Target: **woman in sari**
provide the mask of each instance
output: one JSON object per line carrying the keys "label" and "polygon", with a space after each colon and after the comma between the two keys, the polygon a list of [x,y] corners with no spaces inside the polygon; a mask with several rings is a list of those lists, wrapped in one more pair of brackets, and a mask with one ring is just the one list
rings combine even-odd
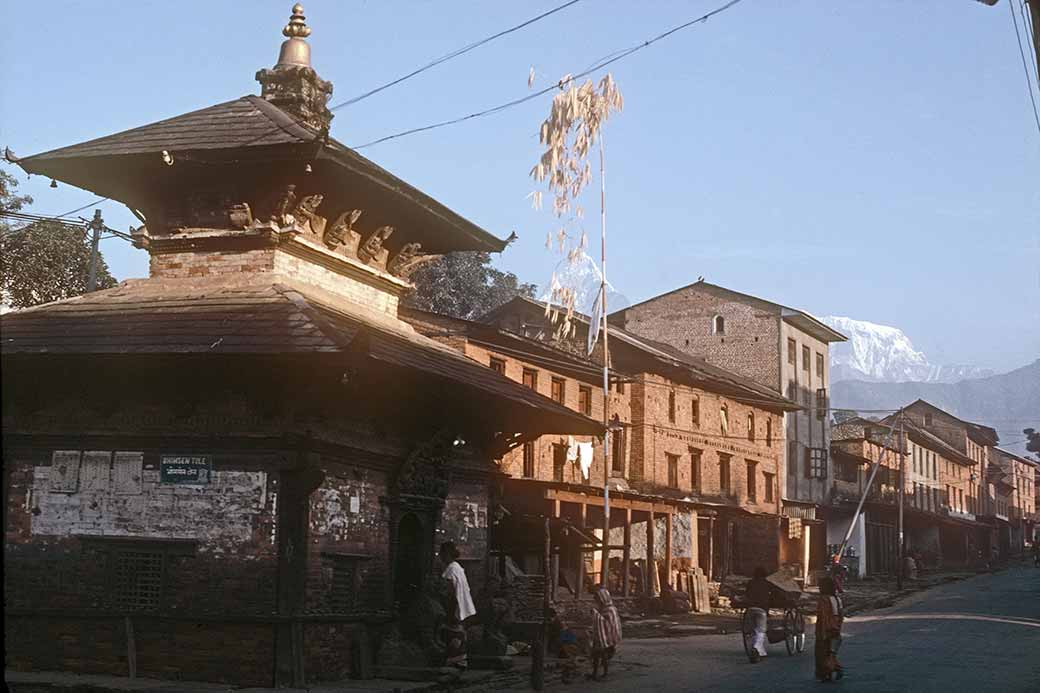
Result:
{"label": "woman in sari", "polygon": [[843,675],[843,670],[837,659],[836,654],[841,641],[841,632],[844,615],[841,599],[836,594],[835,584],[832,578],[824,577],[820,584],[820,596],[817,604],[815,650],[815,673],[818,680],[822,682],[832,681],[832,677],[840,679]]}

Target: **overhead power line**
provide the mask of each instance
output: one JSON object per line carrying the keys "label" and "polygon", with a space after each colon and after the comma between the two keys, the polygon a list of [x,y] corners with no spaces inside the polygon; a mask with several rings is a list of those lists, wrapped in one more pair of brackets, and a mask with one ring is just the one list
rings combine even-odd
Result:
{"label": "overhead power line", "polygon": [[[354,147],[354,149],[361,149],[394,139],[456,124],[472,119],[492,115],[535,99],[563,86],[563,81],[532,93],[524,97],[460,117],[410,129],[382,137]],[[731,0],[723,5],[696,18],[676,26],[648,40],[618,52],[581,72],[570,76],[571,81],[586,76],[652,45],[682,30],[703,22],[739,4],[742,0]]]}
{"label": "overhead power line", "polygon": [[[1040,113],[1033,92],[1033,80],[1028,65],[1022,45],[1021,35],[1019,31],[1017,16],[1014,0],[1009,0],[1008,4],[1012,17],[1014,29],[1016,36],[1016,42],[1021,58],[1026,80],[1027,89],[1037,127],[1038,133],[1040,133]],[[1027,21],[1023,15],[1023,22]]]}
{"label": "overhead power line", "polygon": [[330,112],[357,103],[378,93],[403,82],[447,61],[476,49],[501,37],[519,30],[550,16],[580,2],[580,0],[571,0],[521,23],[463,47],[438,58],[402,76],[349,99],[331,107]]}

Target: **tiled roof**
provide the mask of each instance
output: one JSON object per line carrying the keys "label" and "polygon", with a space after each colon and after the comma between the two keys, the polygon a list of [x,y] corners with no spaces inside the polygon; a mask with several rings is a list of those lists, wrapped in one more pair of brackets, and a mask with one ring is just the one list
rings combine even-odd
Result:
{"label": "tiled roof", "polygon": [[462,251],[502,252],[507,243],[343,144],[305,125],[261,97],[247,96],[107,136],[25,157],[11,159],[29,173],[49,177],[137,207],[154,197],[154,186],[163,184],[154,176],[144,173],[156,165],[163,168],[158,155],[165,151],[177,162],[195,160],[203,165],[221,157],[234,161],[246,148],[258,158],[266,156],[264,146],[278,151],[271,156],[282,162],[291,158],[314,163],[315,176],[323,164],[335,171],[329,183],[353,194],[361,204],[393,210],[395,223],[406,229],[431,253]]}
{"label": "tiled roof", "polygon": [[32,166],[37,162],[65,158],[113,156],[170,151],[202,150],[310,142],[315,139],[316,133],[302,124],[298,124],[282,110],[257,96],[245,96],[240,98],[121,132],[24,158],[19,162]]}
{"label": "tiled roof", "polygon": [[[732,396],[737,400],[757,403],[762,406],[779,408],[788,411],[794,411],[802,408],[796,403],[779,395],[774,391],[750,379],[709,364],[704,360],[667,345],[635,335],[611,324],[608,338],[622,342],[658,363],[683,372],[687,378],[706,385],[708,389]],[[544,310],[544,304],[524,296],[518,296],[511,301],[485,316],[481,320],[490,320],[508,310],[508,306],[520,304],[529,309]],[[588,316],[574,311],[573,318],[587,328],[590,322]]]}
{"label": "tiled roof", "polygon": [[0,350],[4,357],[58,354],[253,354],[360,353],[372,359],[466,386],[514,407],[512,411],[527,422],[539,420],[545,432],[598,434],[602,426],[414,331],[390,316],[373,313],[310,287],[255,277],[198,284],[190,280],[138,280],[79,297],[6,314],[0,317]]}
{"label": "tiled roof", "polygon": [[742,301],[749,302],[766,307],[779,313],[780,317],[794,323],[800,329],[816,336],[822,341],[828,342],[840,342],[847,341],[847,337],[830,327],[808,312],[793,308],[765,299],[709,283],[702,279],[697,281],[650,298],[616,311],[610,315],[624,315],[626,311],[652,302],[669,295],[690,289],[707,290],[725,294]]}

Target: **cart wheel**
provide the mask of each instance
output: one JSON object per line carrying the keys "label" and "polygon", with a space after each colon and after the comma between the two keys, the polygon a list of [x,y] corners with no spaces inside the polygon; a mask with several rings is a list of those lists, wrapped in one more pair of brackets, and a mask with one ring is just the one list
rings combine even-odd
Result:
{"label": "cart wheel", "polygon": [[745,608],[742,615],[741,622],[741,628],[744,651],[749,660],[753,662],[755,661],[752,644],[754,633],[754,620],[749,608]]}
{"label": "cart wheel", "polygon": [[798,609],[787,609],[784,614],[783,623],[783,627],[785,635],[785,645],[790,656],[803,652],[805,648],[805,633],[804,618]]}

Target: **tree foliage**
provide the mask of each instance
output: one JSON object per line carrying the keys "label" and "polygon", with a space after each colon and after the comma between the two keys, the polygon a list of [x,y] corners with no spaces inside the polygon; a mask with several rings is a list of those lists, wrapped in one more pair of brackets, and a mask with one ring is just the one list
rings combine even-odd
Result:
{"label": "tree foliage", "polygon": [[[12,307],[21,308],[80,295],[87,291],[87,286],[91,249],[87,233],[83,228],[55,222],[38,222],[13,231],[7,224],[0,221],[0,294],[4,303]],[[33,201],[30,197],[16,195],[14,189],[18,182],[6,172],[0,170],[0,210],[17,211]],[[97,275],[98,288],[110,288],[116,283],[103,259],[99,256]]]}
{"label": "tree foliage", "polygon": [[1022,431],[1027,436],[1028,442],[1027,440],[1026,450],[1034,454],[1040,460],[1040,432],[1032,428],[1027,428]]}
{"label": "tree foliage", "polygon": [[412,276],[416,289],[404,302],[406,306],[443,314],[462,319],[476,319],[519,295],[533,297],[536,288],[534,284],[521,283],[515,274],[493,268],[489,254],[480,252],[458,252],[449,254],[416,270]]}

